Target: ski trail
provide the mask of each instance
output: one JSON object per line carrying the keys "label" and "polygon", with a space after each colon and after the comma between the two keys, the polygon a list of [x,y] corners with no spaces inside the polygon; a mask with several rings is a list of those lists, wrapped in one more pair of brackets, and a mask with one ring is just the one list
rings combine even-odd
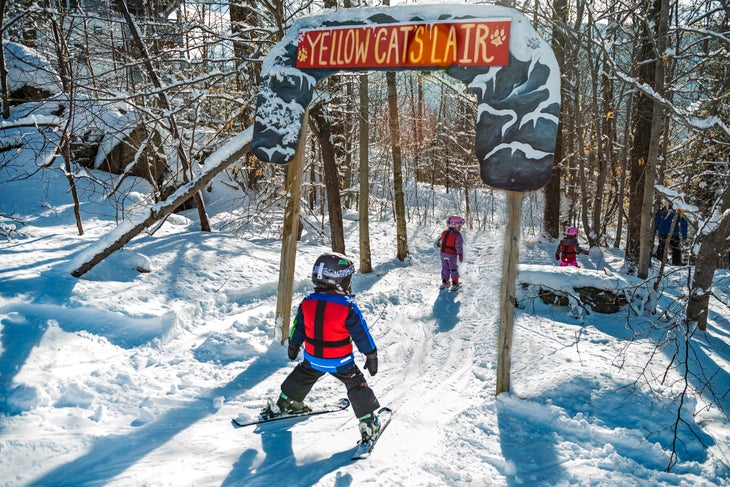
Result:
{"label": "ski trail", "polygon": [[[375,457],[397,455],[402,471],[395,471],[392,466],[384,468],[390,477],[398,476],[407,484],[410,464],[414,465],[433,454],[444,455],[444,451],[457,440],[450,437],[453,424],[471,416],[470,411],[486,401],[494,407],[494,387],[496,371],[496,327],[499,309],[485,309],[483,303],[494,302],[499,289],[500,267],[501,243],[484,238],[468,243],[468,261],[462,265],[464,287],[457,293],[438,290],[440,267],[438,252],[429,239],[410,261],[410,266],[393,268],[380,280],[376,295],[364,296],[365,307],[373,310],[386,305],[382,320],[375,331],[382,365],[379,375],[369,380],[381,403],[395,409],[394,419],[376,450]],[[416,447],[411,446],[407,451],[399,449],[400,440],[415,436],[420,439]],[[455,466],[461,460],[453,458]],[[372,464],[365,467],[377,470]]]}

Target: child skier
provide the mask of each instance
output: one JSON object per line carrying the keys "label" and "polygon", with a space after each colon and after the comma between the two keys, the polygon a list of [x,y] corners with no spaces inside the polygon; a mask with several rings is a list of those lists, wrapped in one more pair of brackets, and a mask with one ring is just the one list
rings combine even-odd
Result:
{"label": "child skier", "polygon": [[464,223],[464,219],[459,216],[450,216],[447,220],[447,229],[443,231],[436,244],[440,248],[441,268],[442,289],[448,288],[453,285],[453,289],[458,289],[461,284],[459,280],[458,262],[463,262],[463,238],[461,233],[461,229]]}
{"label": "child skier", "polygon": [[373,376],[377,373],[378,363],[376,346],[365,321],[351,294],[350,283],[355,270],[353,262],[342,254],[332,252],[321,255],[315,262],[312,273],[314,292],[306,296],[300,304],[289,335],[288,355],[291,360],[297,359],[300,348],[304,345],[303,359],[293,370],[281,385],[281,392],[276,405],[270,405],[272,412],[300,412],[310,410],[302,402],[320,377],[327,373],[331,374],[345,385],[356,416],[360,420],[359,427],[363,442],[368,441],[381,427],[375,412],[379,407],[378,401],[367,383],[363,372],[356,366],[352,341],[366,357],[364,368]]}
{"label": "child skier", "polygon": [[561,260],[560,266],[571,266],[580,267],[576,260],[576,255],[579,253],[589,255],[589,251],[581,248],[578,243],[577,238],[579,233],[576,227],[571,226],[566,229],[564,237],[560,242],[556,250],[555,255],[555,260]]}

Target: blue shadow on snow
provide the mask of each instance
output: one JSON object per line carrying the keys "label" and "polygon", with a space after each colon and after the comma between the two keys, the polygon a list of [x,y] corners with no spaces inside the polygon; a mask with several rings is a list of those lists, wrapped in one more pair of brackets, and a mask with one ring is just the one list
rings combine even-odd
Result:
{"label": "blue shadow on snow", "polygon": [[443,333],[451,330],[460,322],[459,313],[461,302],[455,299],[458,294],[457,292],[451,292],[447,290],[441,290],[438,294],[433,306],[432,313],[438,325],[438,332]]}
{"label": "blue shadow on snow", "polygon": [[[285,359],[278,344],[274,344],[265,353],[258,356],[246,369],[226,385],[214,389],[206,396],[169,411],[153,421],[127,434],[98,438],[88,449],[86,454],[52,470],[27,485],[39,487],[54,487],[88,485],[104,485],[146,456],[198,421],[216,412],[212,407],[214,397],[234,397],[251,388],[280,368]],[[276,485],[276,479],[281,477],[280,466],[286,464],[295,469],[296,465],[293,455],[283,455],[282,451],[291,453],[291,433],[275,436],[262,435],[262,442],[267,455],[262,465],[252,472],[250,467],[256,452],[245,451],[223,484],[228,486],[239,485]],[[321,462],[322,468],[311,469],[306,484],[310,485],[342,465],[349,456],[348,451]]]}

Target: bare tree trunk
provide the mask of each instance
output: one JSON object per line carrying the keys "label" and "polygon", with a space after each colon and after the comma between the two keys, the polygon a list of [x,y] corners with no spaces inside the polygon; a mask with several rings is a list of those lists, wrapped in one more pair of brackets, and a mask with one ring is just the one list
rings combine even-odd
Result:
{"label": "bare tree trunk", "polygon": [[[249,61],[260,56],[260,43],[255,41],[256,34],[251,27],[259,27],[259,15],[255,0],[229,0],[230,10],[231,29],[235,37],[233,43],[234,58],[236,63],[236,89],[247,97],[255,98],[257,91],[261,67],[261,63]],[[246,188],[257,188],[265,173],[261,168],[263,163],[250,154],[244,164],[245,179],[244,183]],[[248,126],[255,113],[255,108],[252,104],[243,107],[237,117],[238,125],[242,131]]]}
{"label": "bare tree trunk", "polygon": [[[629,194],[629,211],[627,223],[626,262],[629,268],[635,268],[640,257],[641,226],[646,170],[646,163],[648,158],[653,114],[653,102],[651,98],[639,90],[636,96],[634,117],[635,127],[633,131],[633,145],[631,151],[631,168]],[[653,44],[654,34],[650,27],[649,20],[658,21],[662,0],[653,0],[645,7],[645,14],[647,18],[643,20],[636,17],[641,26],[642,37],[639,42],[638,55],[634,65],[639,66],[638,71],[639,82],[651,86],[655,81],[656,55]]]}
{"label": "bare tree trunk", "polygon": [[[184,148],[182,138],[179,132],[175,118],[171,111],[171,106],[164,91],[162,91],[162,84],[152,63],[149,53],[138,29],[130,14],[125,0],[117,0],[117,4],[119,9],[122,13],[129,27],[133,39],[141,53],[145,67],[155,88],[159,89],[158,99],[162,108],[169,113],[167,117],[171,134],[175,140],[176,144],[176,152],[183,169],[183,180],[186,184],[193,175],[191,166]],[[197,209],[202,231],[211,231],[211,229],[205,209],[203,198],[199,193],[195,193],[193,196]]]}
{"label": "bare tree trunk", "polygon": [[[664,107],[658,102],[654,100],[653,105],[649,148],[644,173],[644,185],[641,218],[641,234],[637,277],[645,280],[648,276],[648,270],[651,250],[653,246],[654,231],[653,227],[654,189],[657,161],[659,156],[664,114]],[[657,27],[655,73],[653,86],[655,91],[662,96],[664,92],[665,73],[663,55],[667,41],[666,34],[668,28],[669,14],[668,2],[660,1],[659,23]]]}
{"label": "bare tree trunk", "polygon": [[46,7],[49,13],[49,17],[57,59],[58,71],[64,91],[68,96],[68,112],[65,125],[60,137],[60,145],[59,149],[64,160],[65,175],[68,181],[72,196],[75,220],[79,236],[83,235],[84,231],[80,211],[80,204],[71,161],[70,136],[75,105],[73,80],[71,70],[71,61],[66,38],[62,32],[63,20],[59,23],[52,15],[51,3],[46,0]]}
{"label": "bare tree trunk", "polygon": [[602,86],[603,84],[603,107],[604,119],[602,131],[602,135],[605,139],[601,156],[603,159],[603,167],[605,180],[599,185],[602,189],[608,186],[606,198],[602,200],[599,210],[602,214],[601,222],[594,222],[595,242],[596,245],[606,245],[607,224],[610,218],[609,216],[615,211],[616,206],[614,197],[615,193],[611,190],[613,186],[612,170],[616,167],[615,140],[616,135],[614,130],[615,124],[614,111],[614,92],[608,60],[604,58],[603,63]]}
{"label": "bare tree trunk", "polygon": [[[406,226],[402,171],[401,149],[400,142],[400,131],[398,117],[398,111],[396,77],[395,72],[390,71],[386,73],[386,84],[388,101],[391,150],[393,161],[394,195],[394,208],[396,223],[397,251],[397,257],[400,261],[404,261],[408,254],[407,228]],[[383,5],[390,6],[390,0],[384,0]]]}
{"label": "bare tree trunk", "polygon": [[359,195],[358,205],[359,225],[360,271],[363,274],[372,272],[372,263],[369,232],[369,112],[368,75],[363,73],[360,77],[359,94],[360,101],[359,122]]}
{"label": "bare tree trunk", "polygon": [[402,170],[402,161],[400,139],[400,132],[398,116],[398,106],[396,80],[395,72],[386,72],[386,79],[389,113],[389,121],[391,148],[393,163],[394,204],[396,224],[397,246],[397,257],[399,261],[404,261],[408,254],[407,228],[406,225]]}
{"label": "bare tree trunk", "polygon": [[[564,128],[563,116],[559,120],[551,179],[544,188],[545,200],[543,215],[543,230],[546,236],[557,239],[560,235],[560,212],[561,190],[561,170],[564,154]],[[564,29],[567,25],[568,17],[567,0],[556,0],[554,6],[554,17],[552,43],[552,48],[561,71],[561,78],[570,79],[569,73],[572,67],[565,64],[565,49],[568,44]],[[567,87],[568,83],[562,82],[560,86]],[[564,100],[561,106],[565,107]]]}
{"label": "bare tree trunk", "polygon": [[423,138],[424,110],[424,102],[423,79],[419,74],[416,78],[417,87],[416,90],[417,91],[415,107],[416,110],[414,123],[415,141],[415,145],[414,164],[416,168],[416,179],[420,181],[422,173],[421,163],[421,155],[424,149]]}
{"label": "bare tree trunk", "polygon": [[64,159],[65,174],[68,181],[72,196],[73,202],[73,208],[78,234],[83,236],[84,232],[80,211],[80,203],[77,190],[75,183],[74,172],[72,168],[71,143],[70,141],[71,127],[73,116],[73,108],[74,102],[72,94],[69,94],[69,111],[67,120],[61,135],[60,150]]}
{"label": "bare tree trunk", "polygon": [[323,111],[323,104],[319,103],[311,109],[309,120],[312,130],[319,142],[323,164],[323,174],[325,182],[326,194],[332,244],[332,250],[344,254],[345,250],[344,232],[343,228],[339,173],[331,136],[330,123]]}
{"label": "bare tree trunk", "polygon": [[[8,78],[8,73],[5,58],[4,44],[1,37],[0,40],[0,102],[2,102],[2,115],[3,119],[8,119],[10,116],[9,93]],[[6,0],[0,0],[0,33],[4,32],[5,28]]]}
{"label": "bare tree trunk", "polygon": [[721,260],[720,256],[728,252],[728,238],[730,238],[730,191],[726,190],[721,203],[721,216],[714,229],[703,234],[696,257],[694,276],[692,280],[686,320],[690,322],[696,322],[700,330],[706,330],[711,289],[715,270],[719,267]]}
{"label": "bare tree trunk", "polygon": [[[607,132],[611,122],[609,113],[611,109],[610,87],[611,81],[606,72],[607,66],[604,58],[600,62],[601,69],[595,73],[596,87],[595,91],[596,95],[595,111],[605,114],[596,120],[596,129],[597,135],[596,140],[597,148],[594,161],[597,167],[597,174],[595,178],[595,184],[592,208],[590,231],[586,230],[586,236],[591,247],[597,244],[602,234],[602,217],[604,210],[605,198],[605,188],[608,175],[609,159],[610,155],[606,149],[609,144]],[[597,97],[599,93],[603,95],[600,105]]]}
{"label": "bare tree trunk", "polygon": [[[618,202],[618,213],[616,223],[616,236],[614,244],[614,248],[619,249],[621,246],[621,237],[623,234],[625,212],[623,203],[625,198],[626,190],[627,172],[629,164],[629,154],[626,148],[626,144],[623,144],[620,153],[619,161],[620,165],[618,180],[617,196]],[[630,117],[632,110],[631,104],[629,101],[626,113],[627,113],[627,118],[621,139],[625,141],[629,140],[629,135],[631,131],[632,121]]]}

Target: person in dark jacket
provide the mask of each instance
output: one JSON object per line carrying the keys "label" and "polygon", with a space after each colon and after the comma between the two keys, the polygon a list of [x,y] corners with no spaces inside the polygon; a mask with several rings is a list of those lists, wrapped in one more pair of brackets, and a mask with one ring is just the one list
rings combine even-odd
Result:
{"label": "person in dark jacket", "polygon": [[687,236],[688,221],[684,216],[681,211],[676,211],[670,203],[655,213],[654,222],[655,228],[658,235],[658,241],[656,257],[661,261],[664,257],[667,241],[671,251],[672,261],[672,265],[683,265],[681,247],[681,240],[686,240]]}
{"label": "person in dark jacket", "polygon": [[583,249],[579,246],[577,238],[579,233],[577,228],[571,226],[566,229],[564,237],[559,243],[555,253],[555,259],[561,261],[559,266],[571,266],[580,267],[576,258],[577,254],[581,253],[589,256],[589,251]]}
{"label": "person in dark jacket", "polygon": [[363,441],[367,441],[381,427],[375,412],[379,407],[379,403],[356,362],[353,352],[353,340],[358,350],[366,356],[364,367],[373,376],[378,372],[377,349],[366,323],[351,294],[350,283],[355,270],[353,262],[342,254],[332,252],[321,255],[314,264],[312,278],[315,288],[314,292],[305,297],[299,306],[289,335],[288,355],[291,360],[296,360],[300,350],[304,345],[303,358],[281,385],[281,393],[272,411],[298,412],[309,409],[302,402],[320,377],[328,373],[342,382],[345,386],[356,416],[360,420],[359,427]]}
{"label": "person in dark jacket", "polygon": [[442,289],[448,288],[453,285],[453,289],[458,289],[460,285],[459,277],[458,262],[463,262],[463,237],[461,233],[461,229],[464,223],[464,219],[459,216],[450,216],[447,220],[447,229],[442,232],[439,238],[436,242],[436,246],[440,248],[441,269]]}

